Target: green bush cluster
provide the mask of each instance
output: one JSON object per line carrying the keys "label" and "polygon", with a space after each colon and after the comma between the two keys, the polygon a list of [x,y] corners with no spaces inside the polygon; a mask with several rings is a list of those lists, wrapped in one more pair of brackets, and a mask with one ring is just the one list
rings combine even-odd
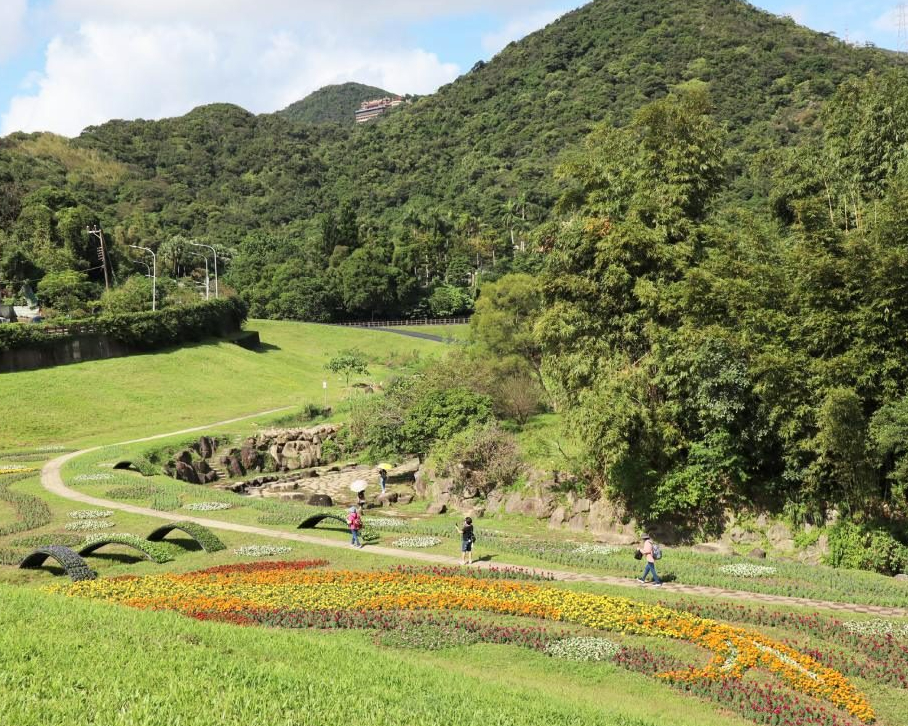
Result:
{"label": "green bush cluster", "polygon": [[188,534],[208,553],[224,550],[225,546],[221,539],[214,534],[211,530],[204,526],[190,521],[177,521],[165,526],[177,528]]}
{"label": "green bush cluster", "polygon": [[240,328],[248,313],[248,306],[239,298],[221,298],[205,302],[151,312],[105,315],[90,319],[72,320],[57,320],[53,326],[46,324],[13,324],[0,326],[0,352],[23,348],[46,345],[60,340],[60,336],[50,332],[53,327],[62,326],[73,328],[83,327],[127,345],[137,350],[151,350],[220,335]]}
{"label": "green bush cluster", "polygon": [[829,554],[826,562],[834,567],[869,570],[888,575],[892,575],[904,572],[908,569],[908,547],[893,536],[891,532],[882,527],[845,521],[841,521],[829,530]]}
{"label": "green bush cluster", "polygon": [[116,544],[125,545],[138,550],[147,555],[149,559],[158,564],[162,564],[173,560],[173,544],[161,542],[152,542],[132,534],[124,533],[112,533],[95,535],[87,537],[83,549],[80,554],[84,553],[85,549],[102,544]]}

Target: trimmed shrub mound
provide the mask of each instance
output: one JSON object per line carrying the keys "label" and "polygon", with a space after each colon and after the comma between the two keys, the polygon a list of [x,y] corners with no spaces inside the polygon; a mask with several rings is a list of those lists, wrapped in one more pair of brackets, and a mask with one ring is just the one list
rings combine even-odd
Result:
{"label": "trimmed shrub mound", "polygon": [[68,547],[57,545],[51,545],[38,548],[23,558],[19,565],[20,569],[29,569],[41,567],[48,558],[56,560],[64,569],[73,581],[92,580],[97,579],[97,573],[90,569],[88,565],[80,555]]}
{"label": "trimmed shrub mound", "polygon": [[[317,525],[327,520],[331,520],[339,522],[345,530],[349,529],[345,518],[341,516],[329,513],[322,513],[311,516],[298,525],[297,529],[312,529],[317,527]],[[371,543],[376,543],[379,539],[379,535],[365,526],[360,531],[360,537],[364,542]]]}
{"label": "trimmed shrub mound", "polygon": [[123,533],[114,533],[107,535],[95,535],[86,539],[86,544],[78,551],[80,556],[87,556],[108,545],[118,545],[130,547],[138,551],[147,559],[158,564],[162,564],[173,560],[169,547],[160,543],[147,540],[131,534]]}
{"label": "trimmed shrub mound", "polygon": [[188,535],[200,545],[204,551],[211,553],[226,549],[224,543],[209,529],[196,523],[188,521],[177,521],[159,527],[151,532],[146,539],[152,542],[162,541],[167,535],[175,530],[179,530]]}

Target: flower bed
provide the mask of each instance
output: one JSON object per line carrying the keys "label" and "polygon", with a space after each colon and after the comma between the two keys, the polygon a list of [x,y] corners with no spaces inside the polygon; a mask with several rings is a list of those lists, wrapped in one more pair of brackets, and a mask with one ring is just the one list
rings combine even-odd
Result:
{"label": "flower bed", "polygon": [[214,511],[227,510],[232,508],[231,504],[224,502],[196,502],[183,505],[183,509],[194,511]]}
{"label": "flower bed", "polygon": [[420,536],[409,536],[400,538],[394,541],[392,545],[402,548],[427,548],[435,546],[441,543],[441,539],[436,537]]}
{"label": "flower bed", "polygon": [[50,523],[52,518],[50,509],[44,500],[30,494],[10,490],[9,486],[28,477],[30,472],[19,472],[0,476],[0,500],[12,505],[16,513],[16,521],[0,526],[0,536],[15,534],[35,529]]}
{"label": "flower bed", "polygon": [[112,474],[106,473],[97,473],[93,474],[81,474],[74,477],[71,481],[78,482],[93,482],[110,480],[114,478]]}
{"label": "flower bed", "polygon": [[546,654],[556,658],[579,661],[601,661],[610,660],[619,652],[619,646],[611,641],[601,638],[580,636],[552,641],[545,649]]}
{"label": "flower bed", "polygon": [[95,531],[114,527],[115,523],[111,521],[94,519],[89,519],[87,520],[81,520],[70,522],[65,525],[65,529],[69,531]]}
{"label": "flower bed", "polygon": [[739,681],[747,670],[757,667],[776,675],[793,690],[831,703],[867,723],[875,717],[865,697],[839,672],[782,643],[752,631],[656,605],[525,582],[394,572],[322,571],[263,567],[256,571],[221,574],[164,575],[127,581],[111,580],[67,586],[67,593],[122,603],[141,608],[170,609],[188,614],[203,613],[250,619],[250,613],[270,612],[281,618],[288,613],[327,611],[380,611],[457,610],[532,617],[575,624],[594,630],[683,640],[713,652],[713,659],[703,668],[669,668],[657,677],[689,690],[709,690],[725,681]]}
{"label": "flower bed", "polygon": [[113,516],[114,512],[110,510],[77,510],[68,512],[68,518],[76,520],[90,520],[107,518]]}
{"label": "flower bed", "polygon": [[719,568],[724,574],[731,575],[735,577],[754,578],[773,576],[778,573],[776,567],[747,564],[746,563],[725,565]]}
{"label": "flower bed", "polygon": [[263,545],[250,545],[240,547],[234,550],[234,554],[241,556],[260,557],[264,557],[287,554],[292,551],[292,547]]}
{"label": "flower bed", "polygon": [[389,572],[410,575],[428,575],[444,577],[460,576],[481,579],[523,580],[528,581],[551,581],[555,579],[553,575],[534,571],[529,569],[517,567],[496,567],[465,569],[458,567],[398,565],[391,568]]}
{"label": "flower bed", "polygon": [[591,556],[598,557],[605,557],[622,552],[622,548],[614,546],[598,544],[592,544],[586,543],[578,546],[573,550],[573,554],[583,557],[587,557]]}

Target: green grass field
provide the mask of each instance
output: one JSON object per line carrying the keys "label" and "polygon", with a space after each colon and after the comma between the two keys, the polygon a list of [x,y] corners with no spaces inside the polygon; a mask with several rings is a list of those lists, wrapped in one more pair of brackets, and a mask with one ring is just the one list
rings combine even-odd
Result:
{"label": "green grass field", "polygon": [[[395,646],[371,631],[282,630],[197,621],[167,612],[151,612],[48,593],[43,587],[67,580],[52,564],[37,571],[0,566],[0,724],[30,726],[84,723],[103,725],[313,724],[347,720],[373,725],[444,724],[448,725],[599,724],[606,726],[741,726],[753,722],[720,705],[609,662],[576,664],[513,645],[471,644],[428,650]],[[38,448],[112,443],[285,406],[292,410],[225,426],[212,432],[237,437],[297,412],[306,402],[321,403],[324,362],[337,350],[358,346],[371,358],[369,381],[380,382],[445,349],[443,344],[367,330],[255,321],[267,350],[254,354],[227,343],[199,345],[157,354],[0,376],[0,402],[3,406],[1,466],[39,466],[57,453]],[[151,443],[107,447],[72,460],[63,470],[64,481],[79,491],[104,499],[110,490],[136,485],[156,487],[159,491],[121,502],[165,507],[172,520],[193,514],[182,505],[204,501],[230,502],[233,509],[202,513],[207,518],[259,526],[271,531],[295,531],[296,517],[310,508],[276,501],[258,502],[234,494],[109,468],[114,461],[134,458],[147,449],[188,439],[185,435]],[[659,568],[681,582],[858,602],[908,606],[908,587],[881,576],[776,561],[778,576],[768,580],[735,580],[717,570],[730,559],[672,550]],[[179,533],[170,536],[174,561],[155,565],[126,547],[109,546],[87,560],[102,578],[184,572],[244,560],[233,551],[245,545],[283,545],[292,549],[277,559],[325,559],[336,569],[387,569],[403,561],[370,552],[326,546],[347,539],[346,533],[328,528],[307,531],[325,541],[323,545],[217,530],[228,549],[209,555]],[[635,576],[638,564],[620,552],[585,561],[570,550],[593,539],[587,534],[548,530],[544,522],[508,515],[480,520],[477,553],[500,563]],[[829,655],[870,699],[881,726],[902,726],[908,707],[908,689],[892,680],[908,669],[904,656],[872,652],[878,672],[863,663],[869,651],[833,634],[820,635],[771,619],[759,626],[732,610],[726,619],[781,641]],[[0,499],[0,528],[23,520],[23,512],[41,521],[27,530],[0,536],[0,561],[15,562],[37,537],[79,539],[65,527],[73,510],[90,508],[45,492],[36,473],[9,483]],[[541,415],[517,435],[525,455],[540,468],[561,468],[574,451],[561,435],[557,415]],[[636,589],[589,583],[552,583],[546,586],[668,604],[681,610],[719,606],[722,600],[664,590]],[[438,533],[443,542],[428,551],[456,557],[459,545],[452,528],[459,515],[425,518],[423,501],[399,509],[409,531]],[[686,643],[614,634],[616,640],[702,666],[706,653]],[[163,520],[115,510],[108,531],[145,536]],[[536,619],[483,615],[490,622],[519,627],[540,625]],[[329,376],[329,404],[337,405],[345,394],[343,382]],[[773,610],[809,619],[816,614],[804,608],[779,606]],[[768,682],[768,674],[757,670],[745,678],[749,688]],[[382,529],[380,545],[390,545],[400,534]]]}
{"label": "green grass field", "polygon": [[327,397],[329,406],[341,401],[346,392],[344,379],[323,370],[328,359],[340,350],[357,347],[373,361],[364,380],[382,382],[394,376],[395,370],[445,349],[436,342],[360,329],[255,320],[246,327],[259,331],[265,350],[251,352],[228,342],[211,342],[150,354],[0,375],[0,440],[4,449],[46,444],[97,443],[124,440],[290,405],[324,404],[323,380],[328,382]]}

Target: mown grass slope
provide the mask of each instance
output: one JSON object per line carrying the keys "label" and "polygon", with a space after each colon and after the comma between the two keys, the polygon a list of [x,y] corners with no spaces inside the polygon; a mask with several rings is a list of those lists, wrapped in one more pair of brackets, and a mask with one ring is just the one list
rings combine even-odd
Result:
{"label": "mown grass slope", "polygon": [[[282,631],[198,622],[170,613],[140,611],[0,585],[0,723],[22,726],[67,726],[78,723],[130,726],[177,724],[184,726],[227,726],[355,723],[379,726],[500,726],[511,724],[558,726],[654,726],[670,722],[679,726],[741,725],[741,720],[716,713],[712,707],[678,696],[659,684],[608,665],[582,670],[570,664],[554,664],[545,656],[505,646],[458,648],[438,658],[376,646],[368,634]],[[498,678],[484,665],[491,661]]]}
{"label": "mown grass slope", "polygon": [[265,348],[257,353],[226,342],[208,342],[150,354],[0,375],[0,440],[4,449],[51,444],[124,440],[283,406],[324,402],[323,380],[328,382],[328,404],[335,404],[346,394],[344,378],[326,372],[323,365],[339,350],[358,347],[373,361],[364,380],[387,382],[401,368],[445,350],[441,343],[362,329],[270,321],[252,321],[247,327],[259,331]]}

